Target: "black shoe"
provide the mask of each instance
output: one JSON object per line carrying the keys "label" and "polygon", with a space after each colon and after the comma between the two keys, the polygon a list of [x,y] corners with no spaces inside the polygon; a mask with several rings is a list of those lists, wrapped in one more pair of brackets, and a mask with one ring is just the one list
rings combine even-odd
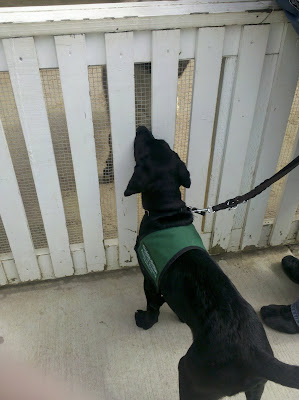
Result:
{"label": "black shoe", "polygon": [[299,259],[291,255],[287,255],[289,256],[285,256],[282,260],[282,267],[286,275],[294,282],[298,284],[299,284]]}
{"label": "black shoe", "polygon": [[270,306],[265,306],[261,308],[260,312],[263,320],[267,326],[271,327],[271,328],[280,332],[292,334],[299,333],[299,328],[297,324],[294,319],[291,309],[291,305],[268,305]]}

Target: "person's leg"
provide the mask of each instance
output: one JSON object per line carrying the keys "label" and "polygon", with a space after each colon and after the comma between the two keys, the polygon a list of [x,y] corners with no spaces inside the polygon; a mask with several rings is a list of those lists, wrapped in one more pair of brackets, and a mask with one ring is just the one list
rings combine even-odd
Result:
{"label": "person's leg", "polygon": [[298,327],[299,327],[299,299],[297,299],[297,301],[292,304],[291,307],[292,314],[295,321]]}
{"label": "person's leg", "polygon": [[291,255],[288,255],[283,258],[281,263],[282,265],[283,270],[288,277],[295,283],[299,284],[299,259]]}
{"label": "person's leg", "polygon": [[[296,302],[291,305],[270,305],[262,307],[260,311],[262,319],[266,325],[278,331],[292,334],[299,333],[299,298]],[[291,255],[287,255],[282,260],[282,267],[286,275],[294,282],[299,284],[299,259]]]}
{"label": "person's leg", "polygon": [[291,23],[292,23],[293,27],[299,36],[299,9],[298,0],[276,0],[279,5],[284,11],[287,17]]}
{"label": "person's leg", "polygon": [[299,333],[299,298],[296,302],[291,305],[273,305],[265,306],[261,308],[261,315],[262,319],[266,325],[278,331],[285,333],[294,334]]}

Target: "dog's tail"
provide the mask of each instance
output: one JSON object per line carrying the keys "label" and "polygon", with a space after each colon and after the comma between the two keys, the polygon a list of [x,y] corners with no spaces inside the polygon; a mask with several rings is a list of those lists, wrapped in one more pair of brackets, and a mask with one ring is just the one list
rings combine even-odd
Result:
{"label": "dog's tail", "polygon": [[254,357],[252,361],[252,368],[256,371],[258,375],[263,377],[269,380],[282,385],[285,386],[294,388],[299,389],[299,366],[295,366],[284,363],[278,360],[273,356],[262,351],[257,350]]}

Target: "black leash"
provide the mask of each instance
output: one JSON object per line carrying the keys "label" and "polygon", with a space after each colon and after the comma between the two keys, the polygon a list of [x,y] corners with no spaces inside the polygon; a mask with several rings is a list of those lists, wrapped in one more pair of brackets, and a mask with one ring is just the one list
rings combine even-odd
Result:
{"label": "black leash", "polygon": [[255,197],[265,190],[274,183],[279,180],[299,165],[299,155],[296,158],[275,174],[271,177],[263,182],[247,193],[243,195],[230,199],[222,203],[209,207],[203,209],[199,209],[195,207],[188,207],[192,212],[204,216],[207,212],[211,213],[226,209],[235,209],[240,204],[245,203],[249,200]]}

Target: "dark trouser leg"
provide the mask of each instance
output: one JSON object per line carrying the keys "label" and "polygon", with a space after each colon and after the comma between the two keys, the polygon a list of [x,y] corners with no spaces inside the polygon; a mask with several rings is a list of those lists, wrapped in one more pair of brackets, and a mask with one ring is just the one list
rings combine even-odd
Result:
{"label": "dark trouser leg", "polygon": [[261,308],[261,316],[265,324],[275,330],[286,333],[293,334],[299,333],[299,326],[296,320],[299,320],[299,298],[296,302],[291,305],[271,305],[265,306]]}
{"label": "dark trouser leg", "polygon": [[135,317],[136,325],[144,329],[148,329],[152,327],[157,321],[158,323],[159,310],[165,301],[161,294],[157,293],[156,289],[153,283],[149,279],[145,277],[144,280],[144,288],[145,294],[147,301],[147,310],[145,311],[139,310],[135,313]]}

